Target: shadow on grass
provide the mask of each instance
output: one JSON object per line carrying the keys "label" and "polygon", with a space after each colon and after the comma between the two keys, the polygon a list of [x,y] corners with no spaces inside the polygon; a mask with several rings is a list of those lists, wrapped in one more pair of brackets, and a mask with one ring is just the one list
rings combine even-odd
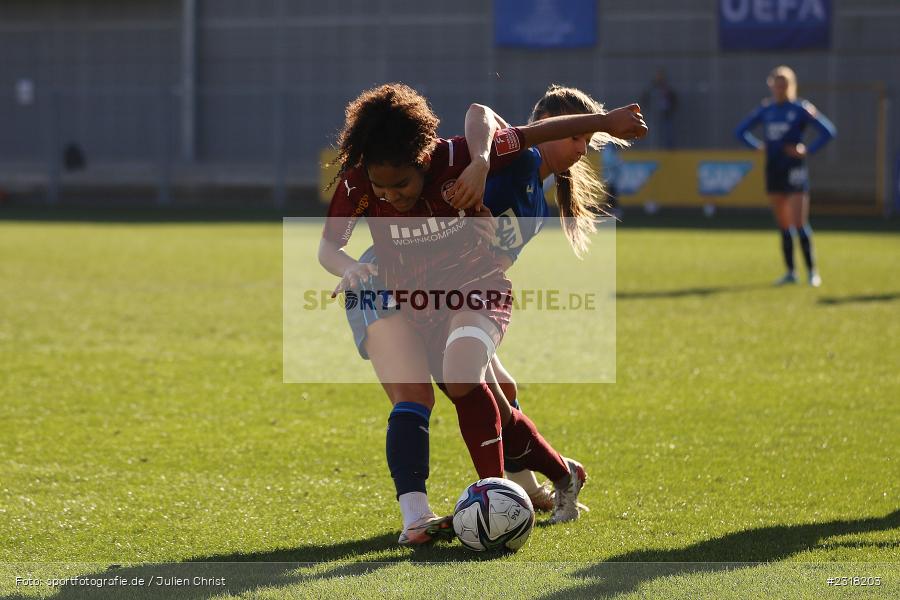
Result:
{"label": "shadow on grass", "polygon": [[[504,554],[470,552],[457,544],[442,544],[418,549],[403,556],[388,556],[376,562],[361,562],[360,557],[396,549],[396,532],[368,538],[329,545],[312,545],[266,552],[209,556],[178,563],[163,563],[121,567],[116,565],[86,569],[80,576],[108,581],[105,587],[63,586],[48,598],[55,600],[116,600],[122,598],[141,600],[203,600],[224,594],[239,595],[264,589],[293,587],[317,581],[365,576],[382,568],[406,562],[429,562],[488,561],[502,559]],[[900,509],[883,517],[766,527],[734,533],[674,550],[640,550],[617,555],[604,562],[585,567],[573,573],[577,585],[545,596],[541,600],[561,600],[573,598],[607,598],[636,591],[645,584],[664,577],[718,572],[746,568],[752,563],[772,563],[820,546],[822,541],[830,537],[900,528]],[[863,547],[896,548],[895,542],[837,542],[827,547]],[[113,578],[130,582],[142,579],[143,585],[112,585]],[[14,595],[1,596],[0,600],[25,600],[34,596]],[[212,581],[197,583],[196,576]]]}
{"label": "shadow on grass", "polygon": [[673,550],[639,550],[615,556],[606,561],[575,572],[572,576],[581,581],[580,585],[544,596],[541,600],[559,600],[575,598],[606,598],[637,591],[644,584],[665,577],[724,571],[747,567],[749,563],[772,563],[819,546],[822,539],[830,537],[895,529],[900,527],[900,509],[885,516],[854,520],[837,520],[829,522],[765,527],[738,532]]}
{"label": "shadow on grass", "polygon": [[861,295],[841,297],[820,297],[817,303],[830,306],[857,303],[888,302],[900,299],[900,292],[895,292],[891,293],[866,295]]}
{"label": "shadow on grass", "polygon": [[[500,559],[504,554],[476,554],[456,544],[441,543],[416,549],[403,556],[380,557],[375,561],[365,562],[358,560],[368,554],[397,549],[397,533],[390,533],[374,537],[329,545],[312,545],[266,552],[209,556],[176,563],[146,564],[126,567],[94,565],[77,576],[96,580],[101,578],[107,582],[104,586],[90,585],[62,586],[48,599],[57,600],[116,600],[123,598],[142,600],[202,600],[223,594],[237,595],[262,589],[296,586],[313,581],[363,576],[385,567],[406,562],[450,562]],[[0,600],[25,600],[35,596],[14,595],[0,596]],[[143,585],[131,585],[136,580],[143,580]],[[198,576],[212,581],[196,582]],[[225,579],[223,585],[216,579]],[[130,585],[118,584],[124,580]]]}
{"label": "shadow on grass", "polygon": [[668,299],[686,297],[703,297],[726,293],[735,293],[761,289],[773,288],[773,284],[765,284],[760,283],[753,284],[730,286],[695,287],[679,289],[665,290],[627,291],[620,291],[616,293],[616,300],[622,300]]}

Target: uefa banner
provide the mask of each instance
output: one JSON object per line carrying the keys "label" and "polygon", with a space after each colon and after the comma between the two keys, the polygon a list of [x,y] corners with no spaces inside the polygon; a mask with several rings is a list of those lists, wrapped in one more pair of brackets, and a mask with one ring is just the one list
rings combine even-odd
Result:
{"label": "uefa banner", "polygon": [[713,205],[719,207],[748,207],[767,206],[764,184],[764,156],[761,152],[739,150],[705,151],[642,151],[630,150],[622,153],[615,186],[619,201],[622,205],[693,206]]}
{"label": "uefa banner", "polygon": [[831,0],[719,0],[719,31],[720,47],[724,50],[766,50],[828,48],[830,44],[830,36],[832,12]]}

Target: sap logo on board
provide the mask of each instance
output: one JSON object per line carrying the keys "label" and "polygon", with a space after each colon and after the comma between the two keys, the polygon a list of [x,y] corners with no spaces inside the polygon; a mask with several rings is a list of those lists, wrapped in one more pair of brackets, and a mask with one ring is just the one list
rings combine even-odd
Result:
{"label": "sap logo on board", "polygon": [[699,164],[697,173],[699,192],[702,195],[724,196],[730,194],[734,189],[752,169],[753,163],[749,161],[704,161]]}
{"label": "sap logo on board", "polygon": [[621,165],[617,180],[619,194],[630,195],[637,194],[640,190],[648,181],[659,166],[657,161],[623,161]]}

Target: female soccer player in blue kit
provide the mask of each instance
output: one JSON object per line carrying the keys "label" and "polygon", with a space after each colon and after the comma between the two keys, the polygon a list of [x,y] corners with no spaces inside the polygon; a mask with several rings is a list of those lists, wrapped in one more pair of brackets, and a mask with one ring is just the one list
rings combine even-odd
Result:
{"label": "female soccer player in blue kit", "polygon": [[[542,218],[548,214],[542,193],[542,178],[554,170],[561,174],[558,182],[567,232],[577,251],[583,251],[594,217],[590,209],[601,195],[591,194],[592,185],[582,178],[565,173],[585,152],[592,134],[588,133],[553,141],[543,140],[536,149],[526,150],[513,165],[509,165],[496,194],[505,198],[493,207],[508,218],[518,216]],[[404,531],[400,543],[421,543],[439,532],[435,529],[436,519],[428,508],[423,486],[411,489],[397,465],[421,456],[426,462],[416,469],[427,477],[427,417],[433,398],[426,403],[417,397],[430,395],[414,383],[384,385],[394,404],[388,432],[388,462],[398,488],[398,497],[404,517]],[[536,108],[537,118],[566,114],[598,114],[602,108],[583,94],[561,88],[552,88]],[[487,370],[496,365],[499,375],[484,375],[493,384],[492,391],[497,403],[504,439],[514,444],[517,429],[534,429],[526,417],[518,411],[511,410],[496,382],[500,381],[514,394],[515,384],[496,360]],[[373,325],[378,338],[385,339],[385,329],[381,325],[384,320],[376,310],[351,310],[348,315],[360,353],[366,358],[383,343],[372,339]],[[479,182],[482,188],[489,164],[479,162],[468,167],[460,174],[445,200],[459,210],[464,203],[470,207],[482,198],[477,192]],[[583,468],[573,461],[567,461],[570,470],[579,474],[569,478],[570,485],[557,485],[553,522],[570,520],[578,516],[576,497],[583,480]],[[472,154],[476,155],[475,148],[483,147],[500,127],[492,112],[473,104],[476,113],[480,107],[483,127],[472,126],[467,115],[467,135]],[[425,431],[422,447],[410,454],[407,439],[401,444],[397,438],[421,436],[420,431]],[[635,106],[628,108],[636,117],[637,131],[627,137],[638,137],[646,131]],[[506,268],[521,247],[508,249]],[[354,287],[358,288],[369,271],[362,271]],[[455,400],[462,430],[464,416],[460,411],[460,401]],[[359,261],[366,264],[375,257],[371,251]],[[536,455],[522,458],[522,462],[535,461]],[[566,104],[579,95],[572,106]],[[396,350],[393,340],[389,347]]]}
{"label": "female soccer player in blue kit", "polygon": [[[775,285],[796,283],[793,253],[793,235],[795,231],[799,238],[808,272],[808,283],[816,288],[822,284],[817,270],[812,240],[812,230],[808,224],[809,204],[809,180],[805,157],[812,155],[835,137],[836,130],[833,124],[808,101],[797,98],[797,83],[794,71],[785,65],[772,70],[767,80],[772,95],[737,126],[736,136],[749,147],[766,151],[766,187],[781,234],[783,254],[787,272]],[[809,124],[818,131],[818,136],[808,147],[803,144],[804,131]],[[764,141],[754,136],[751,131],[757,124],[762,124]]]}
{"label": "female soccer player in blue kit", "polygon": [[[480,199],[480,189],[484,189],[484,202],[498,221],[498,229],[513,229],[521,234],[516,236],[497,235],[497,250],[505,268],[509,267],[525,246],[540,230],[549,212],[544,195],[543,183],[552,173],[555,177],[556,197],[564,232],[577,257],[585,252],[598,215],[608,215],[604,207],[605,191],[590,163],[583,159],[589,145],[597,149],[607,144],[626,146],[628,142],[605,133],[597,133],[546,142],[530,149],[512,165],[490,176],[485,184],[483,178],[465,182],[458,201],[455,197],[451,202],[460,208]],[[575,88],[552,85],[535,105],[528,120],[532,122],[549,117],[570,114],[602,113],[603,106],[587,94]],[[554,499],[551,490],[539,484],[533,472],[524,468],[511,456],[505,462],[506,476],[522,486],[529,493],[536,510],[554,510]],[[487,374],[496,397],[505,398],[513,408],[520,409],[517,384],[495,354]],[[492,128],[507,127],[505,121],[488,108],[474,105],[467,114],[466,132],[480,121],[495,122]]]}

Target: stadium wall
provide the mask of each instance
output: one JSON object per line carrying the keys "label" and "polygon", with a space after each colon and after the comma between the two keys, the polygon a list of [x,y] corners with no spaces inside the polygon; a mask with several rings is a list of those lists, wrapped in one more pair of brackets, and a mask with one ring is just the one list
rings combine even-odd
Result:
{"label": "stadium wall", "polygon": [[[62,145],[75,141],[84,151],[88,168],[73,179],[108,181],[170,177],[201,183],[313,186],[318,178],[318,157],[342,123],[344,105],[364,88],[385,81],[405,81],[427,94],[441,118],[444,136],[460,132],[466,107],[473,101],[489,104],[513,122],[521,122],[549,82],[579,86],[611,106],[639,99],[658,69],[664,69],[680,101],[672,123],[674,144],[681,149],[737,149],[733,127],[766,94],[765,75],[775,64],[792,64],[800,77],[801,91],[838,124],[841,138],[812,163],[818,201],[870,202],[875,193],[878,160],[889,175],[900,134],[900,118],[878,123],[879,98],[895,98],[900,84],[895,68],[900,52],[900,5],[894,0],[834,0],[831,48],[823,51],[729,52],[719,50],[716,0],[605,0],[597,4],[597,46],[589,48],[539,50],[494,47],[492,3],[462,0],[450,4],[392,0],[351,0],[342,2],[206,0],[6,0],[0,4],[0,179],[7,186],[31,173],[36,184],[53,174],[47,163],[60,157]],[[888,126],[884,157],[877,154],[876,131]],[[33,83],[32,103],[20,102],[21,81]],[[658,140],[654,134],[636,148],[654,150]],[[195,19],[185,19],[188,5]]]}

